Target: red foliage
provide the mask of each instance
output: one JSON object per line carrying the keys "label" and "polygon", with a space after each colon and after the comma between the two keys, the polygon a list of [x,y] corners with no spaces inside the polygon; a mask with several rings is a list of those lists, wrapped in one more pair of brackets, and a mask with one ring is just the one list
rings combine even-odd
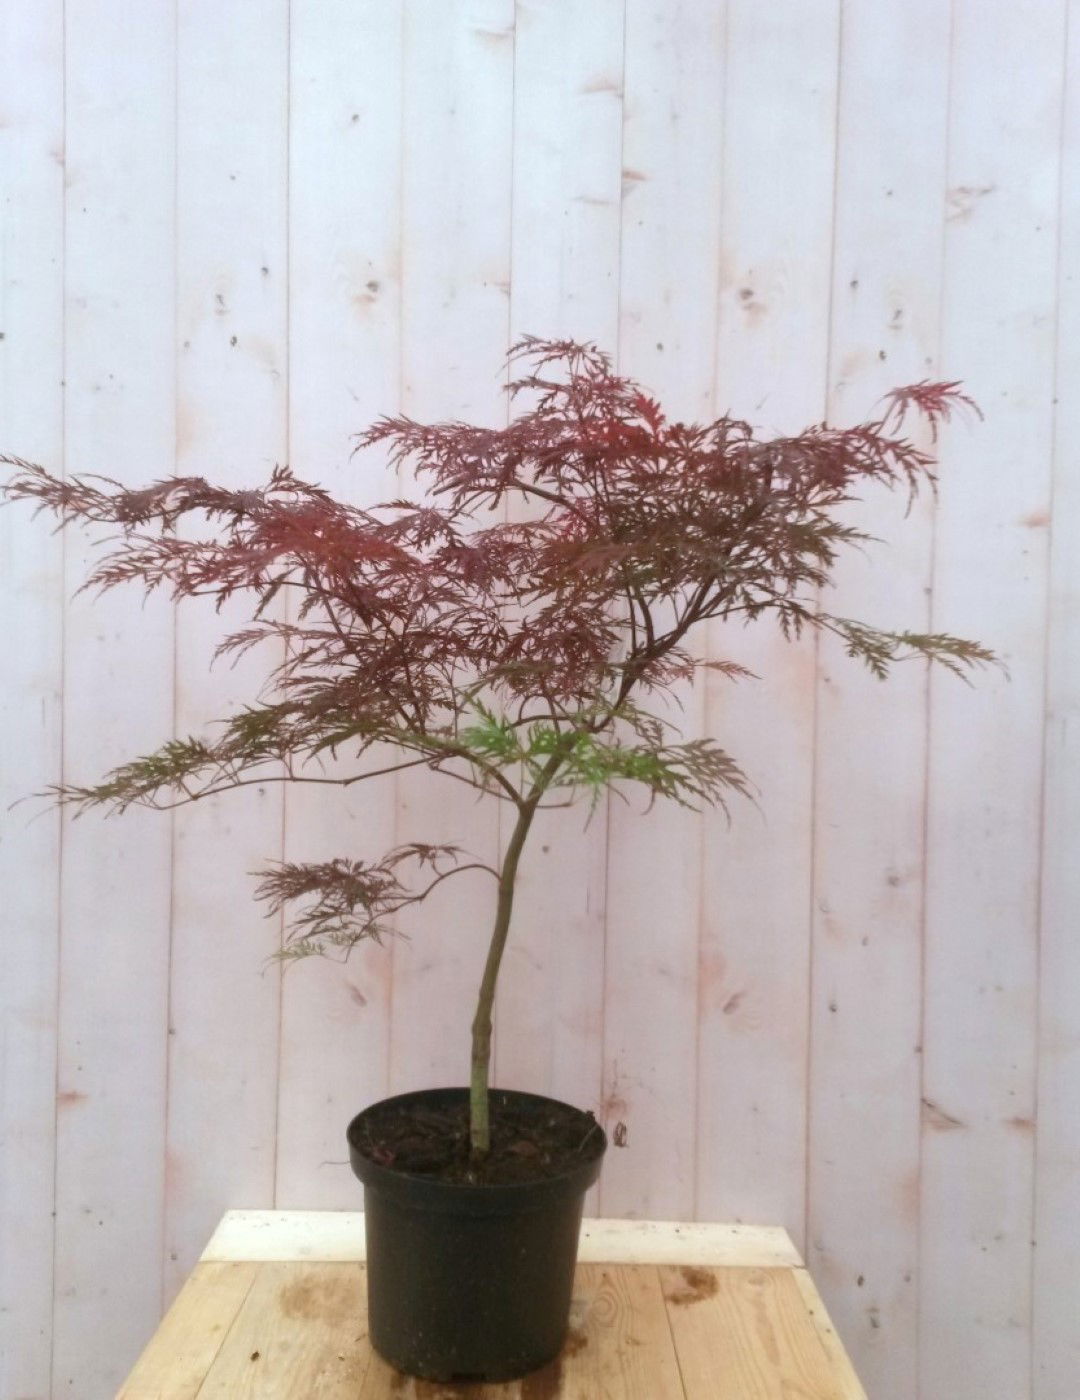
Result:
{"label": "red foliage", "polygon": [[[669,421],[655,402],[593,346],[526,338],[510,354],[525,370],[509,387],[524,410],[503,429],[382,417],[358,441],[412,472],[424,495],[367,510],[342,503],[282,465],[260,490],[227,490],[198,477],[170,477],[136,490],[104,477],[61,478],[12,457],[8,497],[33,499],[61,519],[119,526],[87,584],[104,589],[130,582],[175,596],[251,597],[251,623],[222,641],[221,652],[240,653],[268,639],[277,643],[264,702],[231,718],[216,742],[179,741],[119,769],[95,787],[66,789],[60,796],[81,803],[169,805],[243,783],[252,767],[277,763],[285,780],[301,778],[297,766],[332,748],[363,754],[380,741],[521,806],[533,790],[516,785],[522,766],[530,782],[588,784],[635,778],[661,795],[719,801],[723,787],[742,788],[741,774],[711,741],[670,749],[635,697],[688,677],[702,664],[685,643],[693,628],[708,617],[748,621],[771,613],[789,636],[808,626],[832,630],[880,676],[903,655],[920,654],[958,669],[990,658],[982,647],[950,637],[886,632],[828,614],[817,603],[841,547],[866,538],[835,512],[871,481],[912,493],[931,478],[932,458],[898,431],[911,410],[937,425],[972,402],[955,383],[924,383],[893,391],[880,418],[850,429],[818,424],[789,437],[759,438],[747,423],[726,417],[704,425]],[[374,875],[335,866],[336,890],[375,890]],[[532,503],[528,521],[510,522],[505,504],[515,496]],[[614,722],[626,720],[639,743],[635,749],[613,742]],[[707,663],[737,679],[742,671],[719,660]],[[270,608],[282,596],[294,599],[290,610]]]}

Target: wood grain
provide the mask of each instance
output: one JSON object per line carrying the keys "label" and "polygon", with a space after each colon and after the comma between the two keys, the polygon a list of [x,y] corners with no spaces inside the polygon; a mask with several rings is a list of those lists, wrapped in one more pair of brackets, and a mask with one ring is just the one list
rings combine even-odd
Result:
{"label": "wood grain", "polygon": [[[282,0],[251,9],[198,0],[182,7],[177,32],[177,327],[176,332],[177,474],[204,477],[227,489],[252,488],[264,483],[271,464],[286,458],[287,312],[285,277],[287,118],[287,10]],[[282,856],[282,789],[278,783],[189,804],[174,814],[164,1275],[166,1300],[172,1297],[197,1258],[197,1246],[232,1200],[271,1205],[274,1195],[280,971],[271,964],[281,929],[253,899],[252,871]],[[268,667],[281,657],[276,643],[230,662],[211,663],[220,639],[250,621],[249,598],[236,598],[217,610],[210,599],[185,600],[176,610],[175,730],[191,735],[252,703]]]}
{"label": "wood grain", "polygon": [[[399,2],[357,5],[353,0],[292,0],[290,15],[289,251],[287,268],[271,272],[289,283],[289,460],[301,476],[324,483],[344,500],[368,507],[397,494],[393,474],[371,454],[351,459],[352,437],[377,416],[399,408],[401,340],[402,6]],[[358,1188],[348,1168],[343,1130],[355,1113],[388,1092],[392,953],[370,942],[355,949],[346,966],[313,957],[288,969],[283,982],[276,1197],[278,1205],[339,1209],[359,1205]],[[286,848],[288,860],[377,859],[394,845],[394,783],[390,777],[343,791],[298,785],[286,793]],[[345,756],[325,759],[327,774],[355,772],[357,767]]]}
{"label": "wood grain", "polygon": [[427,1380],[405,1375],[392,1367],[377,1354],[373,1354],[358,1400],[525,1400],[528,1382],[518,1381],[501,1383],[461,1382],[447,1383]]}
{"label": "wood grain", "polygon": [[1036,1200],[1033,1317],[1033,1400],[1072,1400],[1080,1374],[1076,1263],[1080,1255],[1080,1029],[1077,1006],[1080,983],[1080,940],[1076,930],[1080,903],[1080,683],[1080,503],[1080,408],[1074,387],[1080,383],[1080,4],[1067,8],[1068,41],[1064,51],[1066,90],[1060,176],[1061,213],[1057,275],[1057,347],[1046,713],[1041,900],[1039,1020],[1039,1081],[1036,1126]]}
{"label": "wood grain", "polygon": [[791,1270],[723,1270],[686,1266],[660,1269],[664,1297],[688,1400],[707,1400],[718,1395],[738,1396],[740,1400],[784,1400],[797,1395],[803,1400],[849,1400],[858,1393],[842,1387],[809,1316]]}
{"label": "wood grain", "polygon": [[811,1322],[831,1365],[833,1378],[838,1385],[843,1400],[867,1400],[867,1392],[856,1374],[849,1356],[832,1322],[811,1275],[805,1268],[796,1268],[791,1272]]}
{"label": "wood grain", "polygon": [[[63,665],[63,544],[59,537],[30,527],[25,507],[0,511],[0,556],[4,577],[0,595],[0,633],[14,643],[6,649],[0,711],[4,740],[0,793],[4,830],[0,846],[0,887],[4,892],[4,975],[0,983],[0,1166],[0,1395],[45,1395],[49,1389],[52,1333],[56,1084],[60,821],[40,803],[14,804],[59,778]],[[0,188],[5,208],[13,213],[0,254],[0,414],[9,450],[56,468],[62,466],[64,185],[60,160],[64,136],[63,71],[63,5],[54,1],[33,6],[7,6],[3,11],[0,76],[8,124],[0,144]]]}
{"label": "wood grain", "polygon": [[258,1275],[258,1266],[253,1262],[200,1262],[178,1293],[152,1339],[119,1392],[116,1400],[193,1400],[199,1394],[203,1383]]}
{"label": "wood grain", "polygon": [[[845,1336],[858,1348],[865,1384],[878,1400],[908,1400],[917,1391],[923,888],[928,679],[925,666],[901,665],[885,686],[845,656],[835,639],[821,638],[816,703],[814,869],[807,1256]],[[866,420],[887,390],[937,374],[948,73],[948,12],[931,0],[902,8],[855,2],[844,7],[829,368],[829,420],[844,425]],[[934,501],[927,488],[913,507],[897,493],[871,492],[846,517],[878,542],[843,559],[827,606],[841,615],[925,631],[929,624]],[[843,1148],[856,1139],[863,1144],[856,1155]]]}
{"label": "wood grain", "polygon": [[[437,7],[407,6],[403,43],[402,304],[401,410],[422,421],[458,418],[495,425],[507,420],[499,370],[508,349],[509,313],[513,83],[513,2],[504,0],[453,0]],[[390,1041],[391,1087],[396,1091],[469,1082],[469,1030],[494,913],[493,880],[475,870],[442,887],[432,901],[401,923],[409,939],[394,943]],[[457,844],[475,859],[492,865],[497,858],[500,816],[497,802],[479,803],[467,787],[424,772],[399,775],[396,804],[396,840]],[[405,498],[416,494],[416,481],[401,479],[398,490]],[[435,1001],[429,993],[433,980],[441,990]]]}
{"label": "wood grain", "polygon": [[[708,647],[763,671],[764,683],[711,682],[684,717],[731,748],[762,788],[762,814],[737,810],[734,822],[620,812],[609,838],[553,813],[523,871],[521,939],[512,945],[496,1049],[500,1076],[590,1102],[631,1130],[605,1166],[603,1210],[786,1222],[804,1250],[871,1391],[886,1399],[957,1400],[1072,1400],[1078,1365],[1074,1256],[1080,1244],[1074,848],[1076,435],[1076,0],[1013,6],[905,0],[756,4],[743,0],[294,1],[269,5],[0,0],[0,402],[5,450],[142,483],[174,465],[252,480],[281,458],[359,503],[395,493],[381,462],[348,462],[349,435],[383,410],[503,421],[498,365],[519,332],[595,335],[685,417],[736,408],[768,428],[860,416],[892,381],[939,373],[965,378],[988,421],[946,434],[938,517],[863,514],[887,547],[842,573],[838,604],[979,636],[1008,655],[1013,681],[983,676],[973,690],[904,669],[889,687],[864,686],[844,658],[714,633]],[[352,1111],[389,1089],[464,1077],[468,1016],[489,919],[488,889],[462,881],[394,950],[365,949],[346,967],[301,965],[284,981],[280,1062],[266,1035],[276,991],[243,870],[267,856],[263,814],[245,831],[239,806],[176,828],[150,814],[66,826],[30,806],[4,812],[0,1097],[0,1394],[108,1396],[223,1205],[267,1203],[268,1162],[281,1205],[359,1206],[341,1137]],[[204,619],[178,633],[185,683],[174,691],[173,610],[131,595],[73,598],[91,554],[13,509],[1,512],[3,802],[149,750],[211,703],[240,695],[242,676],[196,674]],[[379,853],[400,837],[455,835],[488,857],[499,847],[496,820],[392,784],[336,802],[289,796],[285,828],[290,857]],[[930,755],[926,837],[919,831],[923,745]],[[199,320],[208,291],[229,307]]]}
{"label": "wood grain", "polygon": [[302,1396],[317,1400],[353,1400],[361,1393],[371,1356],[366,1340],[366,1304],[364,1269],[352,1264],[320,1264],[279,1263],[263,1264],[198,1394],[200,1400],[286,1400]]}
{"label": "wood grain", "polygon": [[656,1268],[593,1264],[579,1265],[575,1282],[568,1344],[559,1359],[547,1370],[524,1380],[521,1400],[593,1400],[593,1396],[632,1400],[681,1400],[683,1390]]}
{"label": "wood grain", "polygon": [[1030,524],[1050,512],[1059,147],[1065,10],[1059,0],[1043,0],[1018,12],[962,1],[954,16],[941,364],[964,379],[989,416],[989,428],[958,425],[945,436],[935,544],[934,628],[981,638],[1006,657],[1011,678],[988,676],[971,691],[935,674],[931,682],[927,879],[923,1202],[920,1295],[922,1395],[1026,1395],[1031,1388],[1032,1254],[1039,888],[1047,562],[1046,531]]}
{"label": "wood grain", "polygon": [[[717,234],[719,218],[720,107],[723,89],[722,11],[718,8],[627,0],[625,45],[618,368],[661,398],[672,417],[695,418],[712,409]],[[601,1213],[619,1216],[693,1218],[696,1122],[675,1105],[688,1101],[696,1081],[697,1028],[692,1006],[698,979],[698,885],[701,866],[701,824],[696,814],[663,802],[648,810],[648,795],[628,784],[622,797],[608,800],[603,1122],[610,1129],[623,1120],[628,1130],[626,1149],[609,1151],[600,1185]],[[655,705],[660,718],[680,726],[688,740],[702,733],[702,690],[686,685],[669,705]]]}
{"label": "wood grain", "polygon": [[[656,1221],[635,1221],[585,1218],[582,1223],[578,1260],[584,1262],[696,1264],[750,1267],[800,1266],[802,1261],[786,1232],[780,1227]],[[242,1260],[324,1262],[361,1262],[367,1255],[362,1212],[236,1210],[226,1212],[201,1256],[204,1261]]]}
{"label": "wood grain", "polygon": [[[604,0],[577,8],[541,2],[517,4],[515,21],[510,338],[515,341],[525,334],[586,339],[610,348],[615,343],[618,319],[624,0]],[[590,815],[586,804],[575,810],[539,811],[519,871],[513,928],[504,960],[496,1005],[495,1072],[499,1084],[553,1095],[597,1112],[601,1102],[607,822],[602,806]],[[514,498],[508,504],[508,518],[527,519],[528,503]],[[593,1187],[586,1209],[593,1209],[598,1193]]]}
{"label": "wood grain", "polygon": [[[749,626],[713,624],[707,637],[710,657],[744,664],[758,678],[733,683],[718,672],[705,677],[706,729],[728,749],[756,787],[760,807],[737,801],[729,821],[719,810],[705,814],[701,884],[696,1214],[708,1218],[781,1221],[802,1245],[804,1235],[814,700],[813,640],[787,641],[767,619]],[[717,409],[744,418],[766,433],[786,432],[822,416],[825,398],[837,88],[838,6],[833,3],[759,5],[750,0],[729,0],[716,384]]]}
{"label": "wood grain", "polygon": [[361,1265],[337,1262],[203,1263],[199,1265],[120,1393],[118,1400],[187,1400],[194,1397],[312,1397],[359,1396],[361,1400],[683,1400],[709,1400],[718,1395],[751,1400],[866,1400],[811,1281],[800,1268],[580,1264],[576,1274],[567,1343],[559,1357],[544,1369],[506,1384],[424,1382],[400,1374],[371,1352],[365,1333],[365,1272]]}
{"label": "wood grain", "polygon": [[[122,837],[98,815],[64,822],[57,1085],[53,1394],[110,1395],[162,1312],[163,1230],[171,856],[170,821],[154,812],[125,817]],[[69,0],[65,7],[65,463],[68,473],[102,473],[132,486],[169,473],[174,462],[175,100],[174,6],[130,0]],[[65,546],[63,778],[70,783],[91,783],[113,765],[152,751],[172,735],[174,611],[166,598],[143,599],[137,591],[74,597],[97,554],[83,534],[71,532]]]}

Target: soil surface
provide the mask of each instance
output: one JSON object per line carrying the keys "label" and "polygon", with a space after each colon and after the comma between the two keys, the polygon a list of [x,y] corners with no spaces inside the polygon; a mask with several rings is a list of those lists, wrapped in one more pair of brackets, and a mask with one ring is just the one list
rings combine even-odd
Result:
{"label": "soil surface", "polygon": [[377,1164],[442,1181],[494,1185],[521,1183],[563,1175],[596,1156],[603,1140],[600,1127],[593,1115],[562,1104],[507,1101],[495,1090],[490,1099],[491,1150],[481,1162],[470,1161],[468,1101],[447,1105],[387,1103],[368,1111],[353,1142],[362,1154]]}

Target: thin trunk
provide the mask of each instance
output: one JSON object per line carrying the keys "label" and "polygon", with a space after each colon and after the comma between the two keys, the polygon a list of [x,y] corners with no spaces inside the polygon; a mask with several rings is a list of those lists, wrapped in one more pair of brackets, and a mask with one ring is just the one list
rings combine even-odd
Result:
{"label": "thin trunk", "polygon": [[517,871],[523,847],[540,801],[563,760],[563,754],[558,752],[552,755],[528,797],[519,807],[517,820],[510,838],[500,873],[496,914],[473,1022],[470,1085],[470,1141],[472,1158],[477,1159],[485,1157],[490,1148],[489,1086],[494,999],[499,971],[510,927]]}

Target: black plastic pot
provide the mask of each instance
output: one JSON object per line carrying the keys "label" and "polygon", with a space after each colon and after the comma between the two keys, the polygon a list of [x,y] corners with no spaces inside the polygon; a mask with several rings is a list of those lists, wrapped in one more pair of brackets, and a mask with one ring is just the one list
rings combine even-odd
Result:
{"label": "black plastic pot", "polygon": [[[365,1118],[383,1107],[378,1103],[354,1118],[348,1129],[351,1165],[365,1189],[369,1335],[372,1345],[393,1366],[414,1376],[441,1381],[508,1381],[547,1364],[560,1352],[566,1337],[584,1194],[597,1177],[607,1140],[597,1126],[579,1165],[562,1176],[526,1183],[493,1186],[441,1182],[381,1165],[364,1156],[359,1147]],[[468,1099],[467,1089],[437,1089],[402,1095],[382,1102],[438,1107]],[[527,1102],[539,1108],[557,1101],[511,1091],[491,1091],[491,1114],[507,1101]]]}

